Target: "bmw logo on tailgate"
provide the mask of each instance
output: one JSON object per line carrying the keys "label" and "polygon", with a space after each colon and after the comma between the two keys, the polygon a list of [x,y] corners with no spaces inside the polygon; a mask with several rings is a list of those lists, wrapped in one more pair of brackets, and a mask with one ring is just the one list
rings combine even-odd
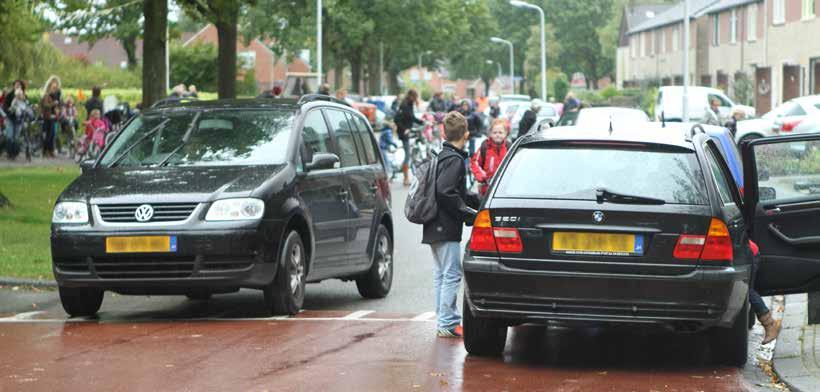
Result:
{"label": "bmw logo on tailgate", "polygon": [[139,222],[146,222],[150,220],[153,216],[154,212],[153,207],[147,204],[139,206],[135,211],[134,215],[136,220]]}
{"label": "bmw logo on tailgate", "polygon": [[601,211],[594,211],[593,214],[593,220],[595,223],[599,223],[603,222],[604,218],[605,217],[603,212]]}

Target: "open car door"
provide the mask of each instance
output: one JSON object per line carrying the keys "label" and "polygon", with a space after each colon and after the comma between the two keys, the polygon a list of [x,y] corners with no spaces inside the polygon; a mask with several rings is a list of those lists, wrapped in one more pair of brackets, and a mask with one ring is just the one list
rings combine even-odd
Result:
{"label": "open car door", "polygon": [[751,237],[759,246],[761,255],[754,288],[762,295],[781,294],[820,291],[820,134],[808,134],[758,139],[741,144],[744,167],[745,193],[744,213],[751,226]]}

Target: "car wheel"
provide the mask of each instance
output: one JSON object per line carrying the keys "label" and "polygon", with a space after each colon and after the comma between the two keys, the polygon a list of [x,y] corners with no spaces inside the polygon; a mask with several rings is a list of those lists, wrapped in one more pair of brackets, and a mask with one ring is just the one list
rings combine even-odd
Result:
{"label": "car wheel", "polygon": [[208,292],[196,291],[198,292],[191,292],[187,294],[186,293],[186,297],[190,300],[197,301],[206,301],[211,299],[212,297],[212,293]]}
{"label": "car wheel", "polygon": [[59,295],[63,308],[68,315],[72,317],[83,317],[95,315],[99,310],[103,301],[104,291],[102,290],[90,288],[73,288],[59,287]]}
{"label": "car wheel", "polygon": [[481,356],[498,356],[502,354],[506,343],[507,333],[508,326],[498,320],[482,318],[478,318],[473,315],[470,309],[465,295],[463,303],[463,338],[465,349],[469,354]]}
{"label": "car wheel", "polygon": [[303,304],[305,293],[307,265],[307,255],[300,236],[296,231],[289,231],[282,248],[276,275],[273,281],[264,291],[265,300],[268,307],[273,314],[282,314],[293,315],[299,312]]}
{"label": "car wheel", "polygon": [[747,300],[735,320],[732,326],[728,328],[715,327],[710,331],[710,335],[712,354],[713,358],[723,365],[742,367],[746,364],[748,353],[748,341],[749,331],[748,324],[749,302]]}
{"label": "car wheel", "polygon": [[375,238],[375,247],[373,255],[373,262],[371,268],[363,275],[356,280],[356,285],[360,295],[366,298],[384,298],[389,292],[392,286],[393,272],[393,248],[391,238],[385,226],[379,225]]}

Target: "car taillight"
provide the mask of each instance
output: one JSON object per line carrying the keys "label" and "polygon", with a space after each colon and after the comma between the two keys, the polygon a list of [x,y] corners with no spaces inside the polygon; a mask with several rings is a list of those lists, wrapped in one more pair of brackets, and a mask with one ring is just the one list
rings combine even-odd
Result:
{"label": "car taillight", "polygon": [[718,219],[712,218],[701,258],[702,260],[721,261],[733,261],[733,247],[730,235],[727,227],[725,223]]}
{"label": "car taillight", "polygon": [[470,250],[473,251],[485,252],[518,253],[522,252],[523,246],[518,229],[514,228],[492,227],[489,210],[482,210],[478,214],[474,222],[470,243]]}
{"label": "car taillight", "polygon": [[800,124],[801,120],[793,120],[789,121],[786,121],[782,124],[781,129],[782,132],[789,132],[793,131],[796,126]]}
{"label": "car taillight", "polygon": [[707,235],[680,235],[673,252],[673,257],[680,259],[696,259],[712,261],[733,261],[733,248],[730,236],[727,228],[724,222],[716,218],[712,218]]}

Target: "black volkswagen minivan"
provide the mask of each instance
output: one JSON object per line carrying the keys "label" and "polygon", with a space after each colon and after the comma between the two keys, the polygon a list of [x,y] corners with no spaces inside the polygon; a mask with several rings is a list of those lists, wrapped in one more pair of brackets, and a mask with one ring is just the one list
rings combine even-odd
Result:
{"label": "black volkswagen minivan", "polygon": [[296,100],[229,100],[170,103],[146,110],[127,124],[96,161],[83,163],[82,174],[62,192],[53,210],[51,241],[53,268],[64,310],[71,316],[93,316],[101,307],[104,291],[140,295],[186,295],[193,299],[206,299],[215,293],[225,293],[247,288],[262,289],[269,310],[275,314],[296,314],[303,304],[306,283],[332,278],[355,281],[361,295],[368,298],[386,297],[392,285],[393,224],[390,209],[390,190],[376,141],[366,118],[342,102],[316,95]]}

